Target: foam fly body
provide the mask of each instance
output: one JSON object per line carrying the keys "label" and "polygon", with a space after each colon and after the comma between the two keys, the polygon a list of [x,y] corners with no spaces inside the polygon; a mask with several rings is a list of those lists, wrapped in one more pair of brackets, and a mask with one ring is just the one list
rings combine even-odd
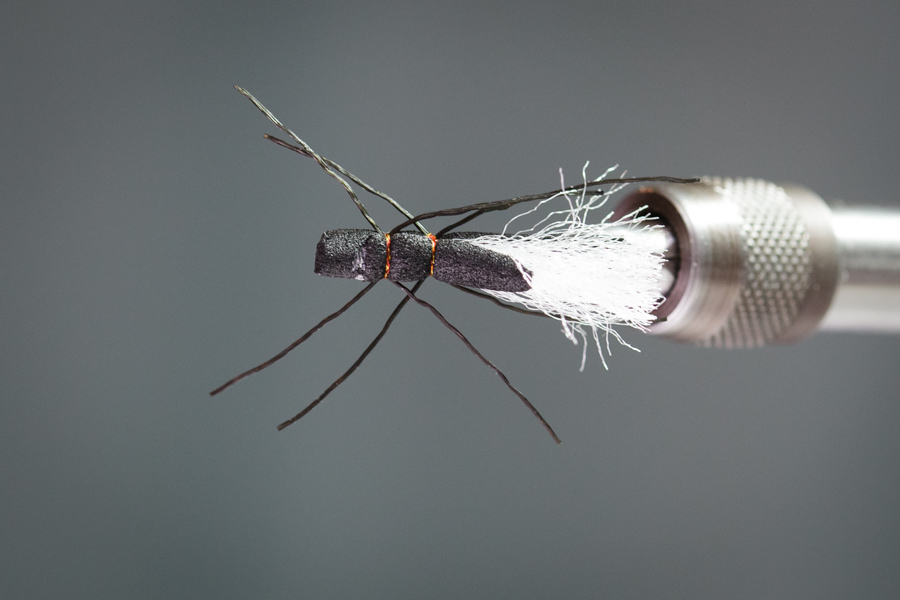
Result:
{"label": "foam fly body", "polygon": [[[590,224],[586,218],[602,207],[608,194],[624,184],[637,181],[693,182],[697,180],[666,177],[616,178],[603,177],[550,192],[427,212],[414,216],[388,195],[379,192],[330,159],[320,156],[242,87],[234,86],[275,125],[291,138],[292,143],[267,135],[267,139],[311,159],[341,185],[373,229],[341,229],[325,232],[316,247],[315,272],[324,276],[348,278],[368,282],[367,286],[341,307],[271,359],[236,376],[210,393],[215,395],[244,378],[273,364],[351,307],[382,279],[398,287],[403,296],[373,341],[338,379],[298,414],[277,426],[280,430],[302,418],[353,373],[377,345],[404,306],[411,301],[429,310],[516,394],[558,444],[560,439],[537,409],[494,364],[481,354],[435,307],[415,294],[429,276],[514,311],[557,319],[567,337],[574,341],[593,338],[600,353],[611,335],[622,341],[611,327],[622,324],[643,329],[651,322],[653,309],[663,300],[654,286],[663,261],[661,248],[640,232],[653,228],[644,215],[632,214],[616,220]],[[507,209],[523,203],[537,203],[536,207],[514,218],[511,223],[553,199],[562,199],[566,205],[531,227],[514,233],[491,234],[453,231],[487,212]],[[406,219],[386,233],[378,226],[354,191],[351,183],[393,205]],[[463,217],[432,235],[422,223],[436,217]],[[403,282],[416,282],[410,289]],[[403,231],[413,225],[418,231]]]}

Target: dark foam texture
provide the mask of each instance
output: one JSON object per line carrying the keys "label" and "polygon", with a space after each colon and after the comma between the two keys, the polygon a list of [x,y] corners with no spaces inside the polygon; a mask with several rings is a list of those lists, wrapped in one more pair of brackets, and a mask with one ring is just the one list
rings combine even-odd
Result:
{"label": "dark foam texture", "polygon": [[[449,233],[437,241],[434,254],[434,278],[443,282],[482,289],[513,292],[529,290],[529,286],[512,259],[505,255],[471,244],[468,240],[485,234],[473,232]],[[384,278],[387,255],[387,245],[384,235],[370,230],[343,229],[325,232],[319,242],[316,250],[315,273],[325,276],[374,281]],[[430,238],[417,232],[401,232],[392,236],[390,249],[391,261],[388,278],[393,281],[418,281],[430,276],[432,257],[432,243]]]}
{"label": "dark foam texture", "polygon": [[431,271],[432,239],[418,232],[400,232],[391,236],[391,265],[388,279],[395,281],[418,281],[428,277]]}
{"label": "dark foam texture", "polygon": [[489,290],[516,292],[525,291],[530,288],[513,260],[507,256],[472,244],[467,240],[488,234],[474,232],[449,233],[438,240],[434,261],[434,276],[437,280],[453,284]]}
{"label": "dark foam texture", "polygon": [[385,235],[370,230],[348,229],[325,231],[317,245],[315,261],[315,273],[323,276],[355,279],[366,281],[376,281],[383,278],[387,255]]}

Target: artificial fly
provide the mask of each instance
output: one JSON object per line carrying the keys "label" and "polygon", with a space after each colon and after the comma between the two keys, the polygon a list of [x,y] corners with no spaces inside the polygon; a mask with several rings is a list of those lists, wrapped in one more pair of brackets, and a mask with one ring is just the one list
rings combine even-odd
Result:
{"label": "artificial fly", "polygon": [[[572,342],[583,341],[582,370],[590,334],[603,360],[603,347],[609,348],[609,336],[628,346],[612,327],[621,324],[644,330],[653,322],[652,312],[663,300],[657,284],[663,264],[662,249],[642,233],[655,226],[646,222],[651,218],[634,212],[614,220],[609,215],[598,224],[587,224],[586,216],[603,206],[608,195],[629,183],[655,181],[690,183],[698,180],[667,177],[606,178],[611,169],[596,179],[571,186],[561,183],[561,190],[422,213],[415,216],[386,194],[379,192],[333,161],[319,155],[245,89],[234,86],[277,127],[289,136],[294,144],[266,134],[265,138],[314,161],[341,185],[373,229],[342,229],[325,232],[316,247],[315,272],[324,276],[356,279],[369,283],[359,293],[274,357],[226,382],[209,394],[214,396],[244,378],[270,366],[350,308],[383,279],[397,286],[404,295],[376,336],[357,359],[340,377],[298,414],[277,426],[281,430],[302,418],[352,374],[379,343],[403,307],[410,301],[428,309],[442,324],[453,332],[529,409],[558,444],[561,440],[534,405],[510,383],[509,379],[431,304],[416,295],[429,276],[516,312],[553,318],[561,323],[563,332]],[[538,203],[532,209],[515,217],[500,234],[453,231],[487,212],[505,210],[528,201]],[[387,233],[377,225],[347,180],[390,204],[406,218]],[[567,200],[566,209],[551,212],[535,225],[512,234],[506,232],[512,223],[558,197]],[[432,235],[421,223],[428,219],[457,216],[461,218]],[[411,225],[419,231],[403,231]],[[408,288],[403,282],[416,282]]]}

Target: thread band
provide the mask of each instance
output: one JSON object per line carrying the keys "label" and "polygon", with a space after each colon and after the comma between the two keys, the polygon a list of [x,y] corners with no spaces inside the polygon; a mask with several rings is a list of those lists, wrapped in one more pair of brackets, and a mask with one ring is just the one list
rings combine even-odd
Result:
{"label": "thread band", "polygon": [[385,234],[386,242],[386,261],[384,273],[383,279],[387,279],[390,271],[391,263],[391,234]]}
{"label": "thread band", "polygon": [[435,235],[431,234],[427,234],[427,236],[431,241],[432,246],[431,251],[431,256],[429,272],[429,276],[433,276],[434,272],[435,254],[437,239]]}

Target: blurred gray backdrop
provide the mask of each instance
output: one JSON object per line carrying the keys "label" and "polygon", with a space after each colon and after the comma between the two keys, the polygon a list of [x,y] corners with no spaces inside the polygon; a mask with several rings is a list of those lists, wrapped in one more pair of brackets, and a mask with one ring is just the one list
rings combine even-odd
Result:
{"label": "blurred gray backdrop", "polygon": [[[323,229],[366,226],[343,192],[312,163],[261,139],[274,129],[230,86],[245,85],[315,148],[392,195],[415,212],[553,189],[560,167],[576,179],[585,160],[598,170],[617,163],[637,174],[753,176],[805,184],[829,199],[897,206],[900,7],[894,2],[447,2],[9,2],[0,11],[3,201],[0,312],[0,596],[7,598],[900,598],[900,338],[821,334],[795,346],[728,352],[685,347],[630,331],[626,337],[641,353],[614,346],[608,372],[593,355],[580,375],[580,356],[553,323],[515,315],[432,281],[422,291],[535,402],[565,441],[558,448],[513,395],[425,310],[410,305],[363,367],[308,417],[280,434],[274,428],[321,392],[363,349],[399,298],[396,288],[381,286],[280,364],[211,400],[207,391],[279,350],[360,289],[358,282],[318,278],[311,272],[314,246]],[[371,200],[376,220],[396,224],[393,212]],[[493,230],[508,218],[499,214],[479,226]]]}

